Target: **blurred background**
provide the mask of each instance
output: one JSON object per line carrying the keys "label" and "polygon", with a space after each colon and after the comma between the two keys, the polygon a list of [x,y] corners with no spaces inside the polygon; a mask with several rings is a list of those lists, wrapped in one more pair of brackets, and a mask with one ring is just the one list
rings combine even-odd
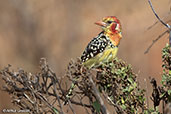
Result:
{"label": "blurred background", "polygon": [[[151,93],[151,87],[148,76],[155,77],[160,83],[162,70],[161,51],[162,49],[168,41],[168,35],[164,35],[151,49],[149,53],[144,54],[145,51],[152,42],[155,39],[167,29],[159,23],[152,27],[151,29],[147,30],[148,27],[154,24],[157,20],[150,8],[147,0],[100,0],[96,1],[90,0],[45,0],[0,0],[0,70],[10,63],[15,70],[18,68],[22,68],[29,72],[37,72],[39,69],[38,65],[39,65],[40,58],[44,57],[48,59],[49,64],[58,76],[63,76],[69,61],[75,59],[81,55],[89,41],[101,31],[100,27],[97,26],[93,23],[100,20],[105,16],[116,16],[120,19],[122,26],[123,39],[122,40],[119,47],[118,58],[122,59],[133,66],[133,70],[137,73],[140,84],[143,88],[148,88],[147,95]],[[160,17],[166,17],[163,21],[169,22],[171,18],[168,14],[170,12],[171,0],[153,0],[153,6]],[[14,109],[12,104],[10,102],[10,98],[8,94],[0,90],[0,114],[4,108],[10,108]],[[2,80],[0,80],[0,88],[3,85]],[[144,81],[146,78],[147,82]]]}

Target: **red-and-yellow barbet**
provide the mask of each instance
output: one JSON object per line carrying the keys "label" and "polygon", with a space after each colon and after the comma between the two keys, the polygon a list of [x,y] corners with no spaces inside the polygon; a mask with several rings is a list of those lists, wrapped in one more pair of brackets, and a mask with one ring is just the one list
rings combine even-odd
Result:
{"label": "red-and-yellow barbet", "polygon": [[[117,53],[119,44],[122,37],[121,32],[121,26],[120,21],[116,18],[118,17],[112,16],[109,16],[105,17],[100,21],[94,23],[102,27],[102,32],[96,37],[92,39],[85,49],[81,57],[81,62],[82,60],[83,65],[89,68],[95,67],[100,65],[104,63],[106,63],[112,61],[115,57]],[[66,101],[69,99],[72,94],[72,90],[74,89],[75,85],[75,83],[73,82],[66,97],[67,98]],[[66,105],[66,102],[65,103]]]}
{"label": "red-and-yellow barbet", "polygon": [[102,31],[98,36],[91,40],[89,44],[87,46],[81,57],[81,59],[83,63],[83,65],[89,68],[95,67],[100,65],[101,64],[106,63],[112,61],[115,57],[117,53],[119,44],[122,37],[121,32],[121,25],[119,20],[114,16],[107,16],[102,19],[102,21],[99,21],[94,24],[96,24],[101,26],[102,27]]}

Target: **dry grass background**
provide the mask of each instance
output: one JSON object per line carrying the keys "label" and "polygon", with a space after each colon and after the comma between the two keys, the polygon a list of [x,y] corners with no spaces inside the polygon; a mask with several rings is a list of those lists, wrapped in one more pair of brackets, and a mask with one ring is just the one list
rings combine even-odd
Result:
{"label": "dry grass background", "polygon": [[[146,84],[149,90],[147,94],[150,94],[151,84],[144,82],[144,78],[147,78],[147,82],[149,76],[155,77],[159,82],[161,78],[160,75],[162,71],[161,68],[161,51],[168,40],[166,35],[154,45],[148,54],[144,55],[144,52],[154,39],[166,30],[163,26],[159,23],[149,30],[146,29],[157,21],[149,6],[147,0],[110,0],[106,1],[102,0],[95,1],[89,0],[84,1],[78,0],[48,0],[44,1],[40,0],[0,0],[0,69],[9,64],[16,68],[22,68],[33,72],[37,71],[40,58],[42,57],[46,57],[54,71],[61,77],[64,73],[67,65],[71,58],[76,58],[80,56],[88,42],[102,30],[94,24],[95,21],[100,20],[103,16],[113,15],[117,16],[121,21],[123,30],[123,38],[120,45],[118,57],[126,61],[133,66],[135,72],[139,73],[139,80],[143,88]],[[156,12],[162,17],[166,16],[170,10],[171,2],[170,0],[152,0]],[[5,108],[10,108],[14,107],[10,103],[10,98],[8,94],[0,91],[0,113]],[[164,19],[164,21],[170,20],[170,17]],[[2,82],[0,86],[3,86]]]}

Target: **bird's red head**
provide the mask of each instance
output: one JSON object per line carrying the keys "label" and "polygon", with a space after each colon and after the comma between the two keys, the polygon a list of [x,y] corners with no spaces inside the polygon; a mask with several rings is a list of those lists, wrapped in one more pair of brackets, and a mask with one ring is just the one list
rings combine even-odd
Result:
{"label": "bird's red head", "polygon": [[122,38],[121,31],[121,26],[120,21],[116,18],[118,17],[112,16],[109,16],[105,17],[100,21],[95,22],[95,24],[100,25],[102,28],[104,32],[112,41],[112,42],[115,46],[119,45],[120,39]]}

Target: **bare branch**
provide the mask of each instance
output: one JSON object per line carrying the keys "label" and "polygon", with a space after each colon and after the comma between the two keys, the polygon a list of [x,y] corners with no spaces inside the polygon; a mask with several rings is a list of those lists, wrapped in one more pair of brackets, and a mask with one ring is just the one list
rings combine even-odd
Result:
{"label": "bare branch", "polygon": [[155,11],[152,5],[151,0],[148,0],[148,1],[153,12],[159,21],[165,26],[169,29],[170,29],[170,25],[166,24],[163,20],[162,21]]}
{"label": "bare branch", "polygon": [[91,75],[89,75],[90,82],[92,85],[94,93],[97,99],[101,106],[102,113],[105,114],[110,114],[108,110],[104,104],[104,103],[95,85],[95,83],[94,83]]}
{"label": "bare branch", "polygon": [[168,23],[167,25],[163,20],[162,21],[155,11],[152,5],[151,0],[148,0],[150,6],[153,12],[157,18],[164,26],[168,28],[170,33],[169,36],[169,43],[171,47],[171,27]]}
{"label": "bare branch", "polygon": [[[71,82],[76,78],[76,84],[73,90],[71,99],[68,100],[68,105],[62,105],[66,100],[66,96],[68,89],[63,86],[61,82],[62,79],[56,76],[56,74],[51,70],[46,61],[46,59],[41,59],[40,67],[40,71],[35,74],[25,72],[24,70],[14,71],[10,69],[10,66],[6,67],[4,70],[0,71],[0,75],[4,80],[6,84],[5,89],[12,97],[13,103],[15,103],[19,108],[24,109],[29,109],[30,113],[55,114],[59,114],[58,113],[62,114],[67,113],[65,109],[69,109],[73,114],[77,113],[73,107],[74,106],[79,107],[85,110],[87,114],[92,113],[98,113],[98,111],[103,114],[109,114],[106,104],[108,104],[106,97],[101,96],[104,91],[108,97],[109,95],[111,99],[115,106],[111,105],[107,105],[115,109],[116,111],[118,107],[118,114],[123,114],[122,110],[126,113],[130,113],[133,105],[129,106],[133,100],[138,106],[133,108],[144,109],[144,104],[140,103],[138,98],[133,98],[126,92],[123,93],[121,88],[125,88],[127,83],[130,83],[129,79],[133,80],[131,82],[136,80],[136,75],[132,71],[130,67],[122,61],[118,60],[114,60],[111,64],[113,65],[112,67],[107,65],[106,66],[92,69],[88,69],[81,64],[80,60],[76,61],[72,61],[69,64],[66,75],[65,75]],[[128,69],[123,72],[127,77],[123,79],[121,78],[120,74],[112,72],[112,69],[122,69],[123,67]],[[125,94],[128,94],[130,100],[125,102],[125,103],[129,105],[126,105],[129,109],[122,109],[124,107],[121,107],[122,103],[120,100],[121,95],[125,100]],[[132,93],[137,96],[142,94],[137,92],[136,90],[133,90]],[[100,91],[98,93],[97,87]],[[95,104],[97,101],[97,105]]]}
{"label": "bare branch", "polygon": [[[157,24],[158,24],[159,21],[156,21],[156,22],[152,24],[152,25],[147,28],[147,30],[149,30],[155,26]],[[170,11],[169,13],[168,13],[163,17],[161,18],[163,19],[167,18],[171,13]],[[171,21],[166,22],[169,23]]]}
{"label": "bare branch", "polygon": [[153,41],[149,47],[148,47],[144,53],[145,54],[147,54],[154,44],[161,38],[163,37],[161,36],[163,36],[170,31],[167,30],[164,32],[155,39]]}

